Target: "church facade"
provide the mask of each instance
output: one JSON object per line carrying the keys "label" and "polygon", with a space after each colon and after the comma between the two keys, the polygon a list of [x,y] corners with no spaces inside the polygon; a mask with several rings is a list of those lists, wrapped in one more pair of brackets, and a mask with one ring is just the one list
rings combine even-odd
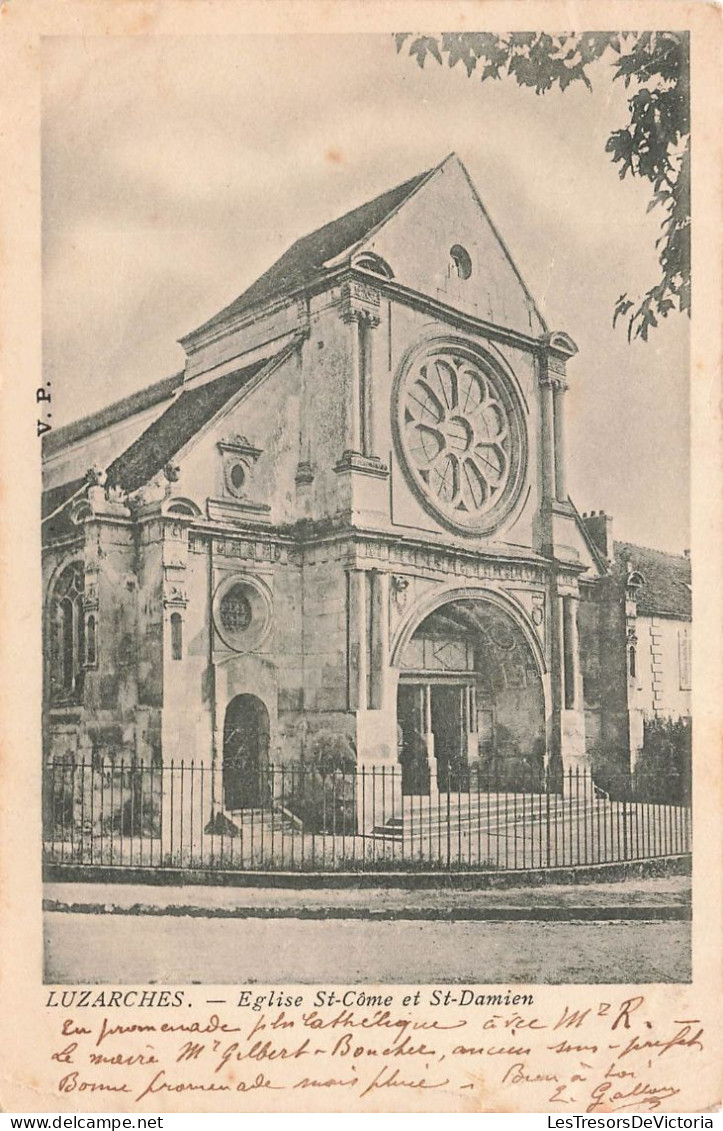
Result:
{"label": "church facade", "polygon": [[183,371],[91,417],[48,434],[44,445],[45,760],[139,759],[155,765],[190,759],[219,771],[210,809],[227,813],[258,804],[254,776],[262,765],[303,761],[320,749],[344,750],[360,766],[403,766],[407,792],[451,788],[469,766],[484,764],[513,780],[518,767],[572,769],[589,764],[590,729],[618,744],[623,768],[635,754],[638,703],[625,694],[601,694],[589,656],[603,657],[607,628],[588,611],[615,590],[623,666],[629,651],[625,580],[615,589],[610,556],[569,499],[566,473],[565,408],[567,382],[581,379],[575,344],[565,332],[547,327],[460,161],[454,157],[301,239],[236,301],[181,341],[187,355]]}

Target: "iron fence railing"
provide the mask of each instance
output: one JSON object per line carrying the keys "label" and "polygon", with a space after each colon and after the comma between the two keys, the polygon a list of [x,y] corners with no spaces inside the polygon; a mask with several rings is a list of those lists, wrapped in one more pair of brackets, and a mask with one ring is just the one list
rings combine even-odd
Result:
{"label": "iron fence railing", "polygon": [[517,768],[513,776],[482,766],[470,766],[463,775],[431,774],[423,792],[413,793],[399,766],[372,766],[326,772],[304,764],[219,769],[190,762],[149,765],[137,762],[77,763],[60,761],[44,767],[44,860],[48,863],[127,867],[293,871],[454,870],[524,870],[650,859],[690,853],[692,832],[688,785],[676,778],[656,780],[653,796],[627,775],[600,788],[589,770],[572,770],[552,776]]}

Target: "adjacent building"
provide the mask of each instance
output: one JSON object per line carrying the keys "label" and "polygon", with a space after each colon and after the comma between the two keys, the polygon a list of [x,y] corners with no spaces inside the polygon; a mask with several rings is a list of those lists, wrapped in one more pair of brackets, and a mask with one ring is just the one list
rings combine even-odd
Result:
{"label": "adjacent building", "polygon": [[612,518],[602,512],[582,515],[584,525],[606,568],[606,577],[588,592],[588,598],[581,608],[581,631],[586,645],[582,652],[586,738],[587,748],[618,746],[628,751],[633,768],[643,744],[645,720],[691,718],[692,597],[690,555],[677,555],[613,539]]}

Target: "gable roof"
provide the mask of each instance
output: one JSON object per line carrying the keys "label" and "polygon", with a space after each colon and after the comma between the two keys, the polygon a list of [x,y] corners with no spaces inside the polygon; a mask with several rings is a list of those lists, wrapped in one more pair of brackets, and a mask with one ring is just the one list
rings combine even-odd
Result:
{"label": "gable roof", "polygon": [[137,490],[164,468],[181,449],[205,424],[209,422],[232,397],[273,359],[265,358],[202,385],[183,390],[163,413],[108,467],[106,485],[110,487],[119,487],[128,492]]}
{"label": "gable roof", "polygon": [[69,445],[171,398],[176,389],[183,383],[183,371],[161,380],[90,415],[46,433],[43,437],[42,450],[44,458]]}
{"label": "gable roof", "polygon": [[254,306],[282,296],[294,290],[315,276],[326,262],[359,243],[396,210],[439,166],[436,166],[404,182],[296,241],[276,262],[233,302],[181,341],[186,340],[244,312]]}
{"label": "gable roof", "polygon": [[690,619],[692,614],[691,565],[690,558],[625,542],[614,541],[615,562],[620,575],[629,573],[628,567],[641,573],[645,582],[640,590],[637,602],[637,613],[644,615],[659,615],[682,619]]}
{"label": "gable roof", "polygon": [[54,539],[70,532],[74,529],[69,519],[70,509],[66,504],[70,503],[74,496],[81,494],[83,488],[88,486],[88,480],[85,475],[65,483],[43,491],[41,499],[42,537],[44,542]]}

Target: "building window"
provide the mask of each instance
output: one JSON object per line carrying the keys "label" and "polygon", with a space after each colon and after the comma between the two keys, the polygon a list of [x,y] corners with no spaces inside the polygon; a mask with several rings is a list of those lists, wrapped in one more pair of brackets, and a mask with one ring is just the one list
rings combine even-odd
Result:
{"label": "building window", "polygon": [[175,612],[170,615],[171,641],[171,657],[174,661],[182,659],[182,638],[183,630],[181,613]]}
{"label": "building window", "polygon": [[380,276],[389,279],[393,278],[393,272],[389,265],[383,259],[371,253],[364,253],[355,260],[353,264],[354,267]]}
{"label": "building window", "polygon": [[461,279],[466,280],[470,278],[472,271],[472,263],[470,255],[465,248],[460,245],[454,245],[450,250],[450,255],[452,260],[454,273]]}
{"label": "building window", "polygon": [[220,583],[213,598],[212,613],[215,630],[223,643],[233,651],[245,653],[259,648],[271,627],[272,600],[270,591],[264,582],[257,578],[245,576],[241,578],[225,577]]}
{"label": "building window", "polygon": [[84,570],[81,563],[74,563],[62,571],[53,589],[49,612],[50,616],[51,646],[49,651],[51,659],[50,684],[51,699],[56,703],[77,702],[81,699],[83,684],[83,668],[86,659],[83,605],[84,581]]}
{"label": "building window", "polygon": [[252,618],[251,605],[242,584],[236,584],[223,597],[220,604],[220,618],[223,628],[232,634],[243,632],[250,626]]}
{"label": "building window", "polygon": [[95,667],[97,663],[97,624],[95,615],[92,614],[88,616],[86,624],[86,657],[85,661],[87,667]]}
{"label": "building window", "polygon": [[635,678],[637,673],[636,652],[635,646],[630,646],[628,653],[628,668],[630,677]]}
{"label": "building window", "polygon": [[679,630],[678,638],[679,650],[679,684],[681,690],[691,690],[691,638],[687,629]]}
{"label": "building window", "polygon": [[234,490],[238,492],[242,491],[246,480],[246,472],[242,463],[238,462],[230,466],[229,475],[229,479]]}
{"label": "building window", "polygon": [[423,503],[446,523],[462,533],[487,534],[499,524],[517,502],[525,480],[526,460],[526,425],[523,407],[505,372],[489,356],[453,339],[444,339],[425,344],[405,363],[396,378],[394,392],[396,437],[402,454],[405,472]]}

